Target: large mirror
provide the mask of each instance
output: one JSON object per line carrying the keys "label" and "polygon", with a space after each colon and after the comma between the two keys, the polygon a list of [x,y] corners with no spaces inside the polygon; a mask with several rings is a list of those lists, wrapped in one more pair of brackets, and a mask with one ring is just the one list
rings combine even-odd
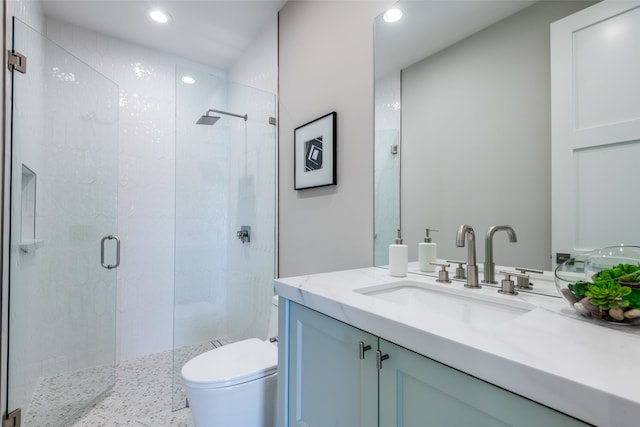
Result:
{"label": "large mirror", "polygon": [[395,23],[386,22],[382,15],[375,21],[375,145],[375,266],[388,264],[388,245],[394,242],[397,228],[401,228],[403,241],[409,246],[410,271],[415,271],[419,242],[423,241],[426,228],[439,230],[431,235],[437,245],[437,258],[467,260],[466,249],[455,246],[456,231],[461,224],[469,224],[475,230],[478,265],[485,261],[485,236],[489,227],[496,225],[511,225],[517,236],[517,243],[511,243],[506,233],[498,232],[493,237],[493,256],[496,264],[550,270],[556,261],[551,248],[551,165],[550,24],[595,3],[587,1],[400,1],[397,5],[403,12],[403,18]]}

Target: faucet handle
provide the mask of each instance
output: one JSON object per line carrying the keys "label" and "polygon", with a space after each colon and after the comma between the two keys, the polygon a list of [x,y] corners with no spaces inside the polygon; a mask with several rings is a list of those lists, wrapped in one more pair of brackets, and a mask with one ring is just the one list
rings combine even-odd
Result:
{"label": "faucet handle", "polygon": [[451,263],[458,264],[458,268],[457,266],[454,278],[457,279],[466,279],[466,272],[464,266],[466,263],[466,261],[456,260],[446,260],[447,263]]}
{"label": "faucet handle", "polygon": [[505,278],[501,282],[501,289],[498,290],[499,293],[510,295],[516,295],[519,293],[515,289],[514,283],[511,277],[517,277],[518,279],[522,278],[523,279],[529,280],[529,275],[515,272],[513,271],[500,271],[499,274],[505,274]]}
{"label": "faucet handle", "polygon": [[448,267],[450,267],[450,264],[446,263],[430,262],[431,265],[433,265],[441,267],[441,270],[437,273],[439,273],[439,276],[437,280],[436,278],[436,282],[443,283],[451,283],[451,281],[449,278],[449,274],[447,270]]}
{"label": "faucet handle", "polygon": [[[529,277],[527,274],[526,277],[517,277],[516,287],[523,289],[533,289],[533,284],[529,282]],[[517,267],[514,269],[524,274],[528,272],[531,273],[541,274],[545,273],[542,270],[529,268]]]}

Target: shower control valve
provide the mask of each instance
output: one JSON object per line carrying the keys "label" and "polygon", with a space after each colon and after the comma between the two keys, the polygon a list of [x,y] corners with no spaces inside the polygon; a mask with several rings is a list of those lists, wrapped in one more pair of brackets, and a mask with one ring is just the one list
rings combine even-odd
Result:
{"label": "shower control valve", "polygon": [[236,236],[240,239],[243,244],[246,243],[250,242],[250,232],[251,228],[252,227],[243,225],[240,230],[236,232]]}

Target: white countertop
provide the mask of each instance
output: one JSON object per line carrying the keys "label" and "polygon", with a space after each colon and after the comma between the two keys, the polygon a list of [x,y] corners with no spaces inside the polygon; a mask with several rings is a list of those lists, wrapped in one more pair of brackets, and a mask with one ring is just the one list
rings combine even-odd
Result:
{"label": "white countertop", "polygon": [[[393,278],[385,268],[368,268],[277,279],[274,283],[279,295],[496,385],[597,426],[640,426],[640,327],[598,324],[575,313],[563,299],[520,292],[514,296],[498,294],[495,287],[485,286],[481,289],[466,289],[461,282],[438,284],[433,277],[409,273],[406,278]],[[396,303],[353,292],[364,287],[406,280],[425,283],[429,286],[452,288],[465,292],[534,305],[535,309],[514,318],[495,324],[439,315],[426,311],[418,313]]]}

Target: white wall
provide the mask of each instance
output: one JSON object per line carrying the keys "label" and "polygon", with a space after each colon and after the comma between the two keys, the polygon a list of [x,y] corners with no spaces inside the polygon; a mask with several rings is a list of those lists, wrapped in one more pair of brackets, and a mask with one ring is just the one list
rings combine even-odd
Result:
{"label": "white wall", "polygon": [[267,25],[266,25],[247,49],[242,56],[228,71],[228,80],[245,85],[277,95],[278,87],[278,20],[276,15]]}
{"label": "white wall", "polygon": [[[293,1],[286,4],[280,12],[279,63],[279,277],[368,266],[373,265],[373,104],[374,100],[373,51],[373,20],[391,1]],[[295,191],[293,187],[293,129],[332,111],[337,111],[337,186]]]}

